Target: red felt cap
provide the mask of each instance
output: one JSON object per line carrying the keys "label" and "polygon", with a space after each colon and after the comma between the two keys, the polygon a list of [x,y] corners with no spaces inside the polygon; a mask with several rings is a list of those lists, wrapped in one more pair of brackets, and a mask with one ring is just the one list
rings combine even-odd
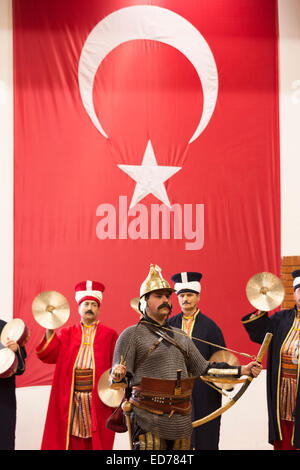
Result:
{"label": "red felt cap", "polygon": [[86,281],[82,281],[78,283],[75,287],[75,298],[78,304],[86,300],[94,300],[99,304],[99,306],[102,301],[103,295],[103,291],[105,290],[105,286],[101,283],[97,281],[92,281],[88,280]]}

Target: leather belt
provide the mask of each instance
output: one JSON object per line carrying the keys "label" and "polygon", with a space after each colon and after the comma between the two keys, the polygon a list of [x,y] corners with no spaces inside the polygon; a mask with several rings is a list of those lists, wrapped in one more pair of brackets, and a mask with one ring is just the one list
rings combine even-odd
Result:
{"label": "leather belt", "polygon": [[155,414],[162,414],[167,413],[171,416],[175,412],[181,414],[186,415],[191,413],[191,396],[195,378],[190,378],[181,380],[181,390],[180,394],[175,392],[176,384],[176,380],[167,380],[142,377],[141,386],[133,386],[130,401],[133,405]]}

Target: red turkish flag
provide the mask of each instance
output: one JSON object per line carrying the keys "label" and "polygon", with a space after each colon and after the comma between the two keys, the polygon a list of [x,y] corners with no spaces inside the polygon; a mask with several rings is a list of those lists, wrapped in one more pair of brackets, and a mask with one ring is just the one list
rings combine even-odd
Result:
{"label": "red turkish flag", "polygon": [[[54,367],[40,364],[34,351],[44,332],[33,318],[31,306],[35,297],[43,291],[56,290],[69,300],[71,314],[67,324],[78,322],[78,309],[74,297],[74,285],[81,280],[98,280],[106,286],[100,313],[101,322],[119,331],[138,321],[138,314],[129,306],[130,299],[139,296],[139,288],[149,271],[150,262],[162,268],[162,276],[169,281],[172,274],[184,271],[199,271],[203,273],[200,310],[216,321],[223,331],[227,345],[233,349],[255,353],[258,349],[249,341],[239,319],[253,309],[246,298],[245,288],[250,277],[263,270],[280,275],[280,173],[278,115],[277,20],[276,2],[256,0],[250,2],[207,0],[116,1],[108,2],[55,0],[39,2],[35,0],[13,0],[14,44],[15,187],[14,316],[24,320],[31,332],[26,373],[18,379],[18,386],[50,384]],[[174,314],[179,312],[176,296],[173,297]]]}

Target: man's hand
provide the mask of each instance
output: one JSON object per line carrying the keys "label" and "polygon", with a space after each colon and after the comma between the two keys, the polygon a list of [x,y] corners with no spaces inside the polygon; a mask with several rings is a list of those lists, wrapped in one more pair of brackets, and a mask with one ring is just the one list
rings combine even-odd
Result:
{"label": "man's hand", "polygon": [[255,361],[253,361],[248,364],[249,365],[243,366],[241,368],[241,375],[248,375],[252,374],[254,376],[252,377],[257,377],[260,373],[262,369],[262,365]]}
{"label": "man's hand", "polygon": [[8,338],[7,337],[6,347],[13,351],[15,354],[18,350],[18,343],[17,343],[14,341]]}
{"label": "man's hand", "polygon": [[111,377],[114,382],[118,382],[122,381],[125,378],[127,370],[126,369],[125,365],[121,364],[117,364],[112,368],[111,373]]}

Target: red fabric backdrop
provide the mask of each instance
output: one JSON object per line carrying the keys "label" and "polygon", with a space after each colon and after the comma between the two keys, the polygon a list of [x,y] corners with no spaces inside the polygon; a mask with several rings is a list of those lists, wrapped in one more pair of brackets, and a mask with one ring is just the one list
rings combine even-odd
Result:
{"label": "red fabric backdrop", "polygon": [[[74,285],[79,281],[89,279],[100,280],[106,287],[100,316],[104,323],[120,332],[139,318],[129,304],[130,299],[139,295],[139,286],[148,274],[150,263],[158,264],[167,280],[175,271],[202,271],[201,310],[215,320],[222,329],[228,346],[255,354],[258,348],[250,342],[239,319],[252,309],[245,295],[246,283],[252,275],[265,270],[280,275],[280,168],[278,119],[277,14],[275,1],[205,0],[117,0],[111,1],[83,0],[13,0],[14,35],[15,195],[14,316],[24,319],[31,332],[26,373],[18,379],[18,386],[50,384],[54,367],[41,364],[33,353],[44,331],[33,319],[31,305],[37,294],[47,290],[55,290],[65,295],[70,303],[71,313],[68,324],[78,321],[77,305],[74,299]],[[86,66],[82,78],[95,77],[92,87],[92,101],[96,117],[106,135],[96,128],[85,106],[80,86],[80,57],[93,29],[106,18],[94,49],[97,54],[120,33],[112,21],[112,14],[123,8],[140,6],[164,8],[165,17],[158,16],[148,27],[136,8],[137,22],[126,26],[126,16],[119,15],[121,43],[108,51],[94,73]],[[163,187],[177,216],[163,222],[155,216],[158,206],[163,206]],[[191,142],[209,98],[211,116],[202,132]],[[145,170],[142,187],[119,165],[133,165],[126,170]],[[122,31],[142,31],[149,29],[151,39],[122,36]],[[174,29],[172,12],[191,32],[191,36]],[[136,186],[141,198],[127,214]],[[146,146],[150,140],[153,150],[143,163]],[[200,49],[199,34],[212,53]],[[158,181],[164,171],[171,171],[165,181]],[[203,67],[200,73],[194,61],[200,58]],[[185,43],[192,52],[191,56],[182,50]],[[177,299],[174,295],[174,312],[178,313]],[[175,42],[166,44],[167,35]],[[217,89],[216,104],[212,96]]]}

